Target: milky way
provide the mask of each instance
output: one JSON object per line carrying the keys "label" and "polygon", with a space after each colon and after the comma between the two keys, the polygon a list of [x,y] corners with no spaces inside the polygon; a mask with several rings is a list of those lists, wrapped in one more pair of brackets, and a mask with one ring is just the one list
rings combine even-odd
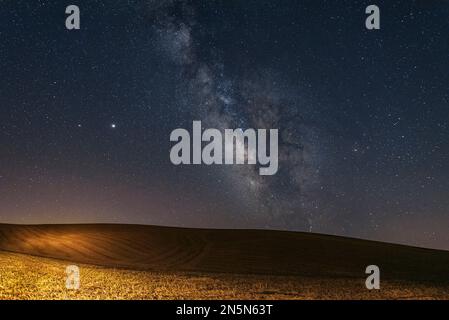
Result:
{"label": "milky way", "polygon": [[[186,85],[179,99],[183,99],[188,107],[195,109],[194,116],[202,120],[205,126],[219,129],[232,128],[260,128],[265,129],[276,128],[280,130],[279,156],[280,170],[276,176],[264,177],[259,175],[257,167],[238,166],[221,170],[230,187],[236,191],[236,197],[242,197],[241,201],[255,202],[256,208],[253,214],[255,219],[263,220],[269,217],[269,225],[284,227],[293,224],[301,228],[312,230],[314,218],[318,213],[319,205],[314,198],[314,193],[319,191],[319,172],[321,155],[320,134],[316,128],[305,119],[310,113],[309,107],[300,103],[300,88],[289,88],[285,85],[279,86],[283,80],[281,76],[275,76],[267,70],[253,70],[254,74],[238,79],[229,80],[223,74],[223,66],[221,60],[205,63],[196,54],[195,41],[192,28],[197,25],[194,8],[184,2],[168,1],[157,6],[150,2],[148,7],[152,16],[159,17],[156,32],[159,37],[161,49],[179,66]],[[179,10],[180,16],[175,18],[168,13]],[[215,56],[220,57],[220,52],[214,52]]]}

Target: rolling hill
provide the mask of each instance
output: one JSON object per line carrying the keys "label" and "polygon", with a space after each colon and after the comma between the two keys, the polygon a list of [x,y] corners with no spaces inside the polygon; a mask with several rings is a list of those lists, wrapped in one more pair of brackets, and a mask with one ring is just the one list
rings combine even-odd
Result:
{"label": "rolling hill", "polygon": [[138,270],[158,271],[280,275],[291,276],[308,276],[324,278],[362,278],[366,276],[364,272],[367,265],[374,264],[379,266],[383,278],[396,280],[419,281],[434,281],[448,286],[449,280],[449,252],[341,237],[307,233],[260,230],[238,230],[194,229],[152,226],[108,224],[64,225],[20,225],[0,224],[0,250],[71,261],[81,263]]}

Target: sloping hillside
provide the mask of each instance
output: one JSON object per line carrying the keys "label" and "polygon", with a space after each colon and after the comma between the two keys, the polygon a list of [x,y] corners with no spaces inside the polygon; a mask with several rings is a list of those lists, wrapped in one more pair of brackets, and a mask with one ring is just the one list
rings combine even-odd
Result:
{"label": "sloping hillside", "polygon": [[67,260],[82,263],[142,270],[167,271],[187,271],[315,276],[324,277],[365,277],[364,270],[367,265],[375,264],[380,267],[383,278],[411,280],[435,280],[447,284],[449,280],[449,252],[332,236],[305,233],[258,230],[233,230],[191,229],[153,226],[100,224],[90,225],[35,225],[29,226],[0,224],[0,250],[15,252]]}

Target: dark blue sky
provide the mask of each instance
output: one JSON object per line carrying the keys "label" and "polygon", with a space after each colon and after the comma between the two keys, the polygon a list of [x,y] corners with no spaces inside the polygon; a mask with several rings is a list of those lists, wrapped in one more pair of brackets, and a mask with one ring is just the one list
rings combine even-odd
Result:
{"label": "dark blue sky", "polygon": [[[201,227],[265,228],[320,232],[449,249],[449,75],[449,1],[375,1],[381,12],[381,30],[365,30],[365,11],[368,1],[155,1],[101,1],[7,1],[0,4],[0,221],[18,223],[120,222]],[[252,166],[173,166],[169,160],[170,132],[179,127],[190,129],[193,120],[201,120],[206,127],[229,128],[278,128],[280,133],[280,169],[277,175],[261,177]],[[65,30],[65,6],[77,4],[81,12],[81,30]]]}

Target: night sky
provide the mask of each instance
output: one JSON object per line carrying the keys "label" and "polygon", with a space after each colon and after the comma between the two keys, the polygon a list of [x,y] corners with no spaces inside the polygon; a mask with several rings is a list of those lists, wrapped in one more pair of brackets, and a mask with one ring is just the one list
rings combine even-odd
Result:
{"label": "night sky", "polygon": [[[449,0],[403,1],[244,0],[192,1],[161,0],[137,1],[24,1],[0,1],[0,223],[75,223],[106,222],[216,228],[261,228],[316,232],[449,249],[449,59]],[[201,120],[205,128],[279,128],[279,172],[272,176],[261,176],[253,165],[173,165],[170,161],[170,133],[177,128],[191,129],[193,120]],[[81,13],[81,30],[67,30],[65,8],[71,4],[79,5]],[[367,30],[365,9],[370,3],[380,6],[381,30]]]}

